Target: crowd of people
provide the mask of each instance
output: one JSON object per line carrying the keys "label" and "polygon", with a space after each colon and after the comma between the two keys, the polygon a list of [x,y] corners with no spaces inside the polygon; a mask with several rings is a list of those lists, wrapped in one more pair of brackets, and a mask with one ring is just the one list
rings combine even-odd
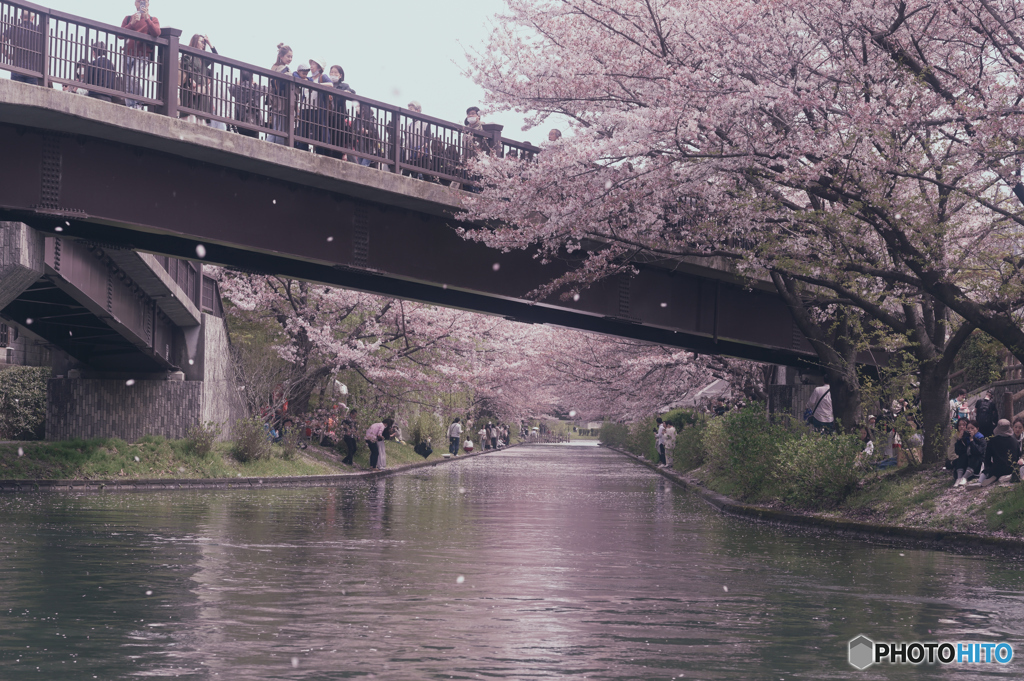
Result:
{"label": "crowd of people", "polygon": [[[294,138],[294,147],[371,167],[381,167],[395,159],[394,145],[400,145],[400,158],[406,175],[473,191],[477,189],[465,170],[467,162],[480,152],[498,152],[476,105],[467,108],[462,130],[438,128],[421,119],[410,119],[400,129],[382,118],[375,108],[350,97],[357,93],[347,82],[344,68],[318,57],[296,64],[292,47],[280,42],[271,71],[285,78],[254,77],[254,71],[226,65],[192,51],[219,53],[208,35],[196,33],[187,43],[191,51],[182,51],[177,78],[179,116],[195,122],[284,145]],[[147,109],[146,99],[159,99],[157,72],[153,44],[142,40],[124,39],[122,48],[113,47],[104,39],[96,39],[84,47],[90,55],[75,62],[73,80],[63,84],[63,90],[140,109]],[[37,15],[29,10],[21,10],[18,20],[0,34],[2,63],[37,72],[42,70],[44,38]],[[158,19],[150,14],[149,0],[135,0],[135,12],[123,18],[120,27],[156,38],[163,33]],[[12,72],[12,80],[41,85],[37,77]],[[330,88],[330,92],[308,87],[289,87],[288,78],[297,84],[314,84]],[[408,111],[422,114],[422,106],[415,99],[407,104]],[[562,136],[556,128],[547,135],[552,143]]]}
{"label": "crowd of people", "polygon": [[1012,420],[1001,418],[992,392],[988,391],[971,407],[967,401],[967,390],[959,389],[950,401],[950,422],[955,430],[954,459],[948,460],[946,466],[953,474],[955,487],[964,487],[970,484],[987,486],[997,482],[1020,482],[1020,468],[1024,463],[1022,452],[1024,445],[1024,418],[1018,417]]}
{"label": "crowd of people", "polygon": [[[496,450],[509,445],[510,440],[510,429],[508,425],[496,424],[492,422],[485,422],[476,433],[481,451]],[[448,427],[447,435],[449,439],[449,455],[458,456],[460,446],[465,453],[472,453],[476,448],[471,437],[467,437],[463,443],[462,437],[464,432],[469,433],[469,425],[467,421],[465,431],[460,417],[456,417]]]}

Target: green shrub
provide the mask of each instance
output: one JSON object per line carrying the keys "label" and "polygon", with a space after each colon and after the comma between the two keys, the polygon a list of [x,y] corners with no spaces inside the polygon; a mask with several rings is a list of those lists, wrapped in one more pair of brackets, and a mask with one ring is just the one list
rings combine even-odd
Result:
{"label": "green shrub", "polygon": [[628,449],[629,445],[630,431],[630,427],[625,424],[604,421],[602,425],[599,436],[600,442],[607,446],[622,449]]}
{"label": "green shrub", "polygon": [[862,442],[853,434],[828,436],[811,432],[790,439],[781,452],[773,474],[778,495],[782,500],[802,508],[829,508],[837,506],[856,489],[859,477],[856,467],[857,458],[862,448]]}
{"label": "green shrub", "polygon": [[753,403],[740,410],[731,412],[721,419],[724,423],[725,445],[718,454],[717,469],[737,487],[742,498],[754,498],[762,495],[776,465],[780,450],[788,439],[788,430],[770,421],[763,403]]}
{"label": "green shrub", "polygon": [[299,439],[300,430],[297,428],[289,428],[279,442],[282,459],[291,461],[298,457],[299,447]]}
{"label": "green shrub", "polygon": [[0,440],[16,439],[21,440],[42,439],[45,432],[46,398],[46,384],[51,372],[47,367],[26,367],[16,366],[0,371]]}
{"label": "green shrub", "polygon": [[685,425],[681,430],[677,424],[677,434],[676,445],[673,451],[673,468],[679,471],[688,471],[701,467],[707,459],[707,450],[705,444],[707,431],[711,424],[715,421],[704,416],[696,416],[691,424]]}
{"label": "green shrub", "polygon": [[235,459],[243,463],[270,458],[272,452],[271,445],[266,428],[262,420],[258,418],[242,418],[235,422],[232,432],[234,443],[231,452]]}
{"label": "green shrub", "polygon": [[212,451],[214,445],[221,433],[221,426],[215,422],[209,421],[196,424],[190,427],[187,432],[186,439],[191,453],[200,458],[206,458]]}

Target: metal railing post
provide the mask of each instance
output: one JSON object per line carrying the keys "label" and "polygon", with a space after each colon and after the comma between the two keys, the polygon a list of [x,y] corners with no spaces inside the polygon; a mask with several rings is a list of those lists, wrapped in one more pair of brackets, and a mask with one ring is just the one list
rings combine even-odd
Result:
{"label": "metal railing post", "polygon": [[161,113],[172,118],[178,118],[178,92],[180,80],[179,41],[182,31],[174,28],[162,28],[160,37],[168,39],[168,45],[161,55],[161,62],[158,67],[164,78],[164,85],[162,95],[164,102]]}
{"label": "metal railing post", "polygon": [[396,109],[393,115],[392,128],[392,133],[393,145],[392,151],[393,173],[401,173],[400,163],[402,155],[401,150],[400,124],[401,116],[400,110]]}
{"label": "metal railing post", "polygon": [[294,148],[295,144],[295,125],[296,103],[295,101],[296,87],[294,76],[287,81],[287,86],[286,90],[287,94],[287,144],[289,148]]}
{"label": "metal railing post", "polygon": [[49,89],[51,85],[50,60],[50,51],[49,28],[50,15],[47,13],[40,16],[40,26],[42,42],[42,83],[43,87]]}

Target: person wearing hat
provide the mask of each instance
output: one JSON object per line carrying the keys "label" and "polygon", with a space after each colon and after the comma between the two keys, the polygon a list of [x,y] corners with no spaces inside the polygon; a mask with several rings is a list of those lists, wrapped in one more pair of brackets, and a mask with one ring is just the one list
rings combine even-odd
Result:
{"label": "person wearing hat", "polygon": [[[305,88],[295,87],[296,106],[296,137],[309,137],[311,113],[308,100],[309,93]],[[303,62],[296,65],[293,75],[293,80],[308,81],[311,69],[308,62]],[[308,151],[310,146],[306,143],[296,140],[293,147]]]}
{"label": "person wearing hat", "polygon": [[1011,462],[1021,458],[1021,444],[1013,437],[1011,422],[1006,419],[999,419],[992,435],[988,440],[986,448],[984,472],[980,479],[981,486],[987,486],[997,481],[1004,482],[1010,482],[1013,478],[1013,470]]}
{"label": "person wearing hat", "polygon": [[[329,100],[328,96],[315,89],[309,89],[307,98],[308,106],[309,132],[308,137],[318,142],[330,143],[330,136],[327,129]],[[313,83],[333,86],[333,82],[325,71],[325,61],[321,59],[310,59],[310,71],[307,79]],[[318,153],[325,153],[327,149],[317,148]]]}

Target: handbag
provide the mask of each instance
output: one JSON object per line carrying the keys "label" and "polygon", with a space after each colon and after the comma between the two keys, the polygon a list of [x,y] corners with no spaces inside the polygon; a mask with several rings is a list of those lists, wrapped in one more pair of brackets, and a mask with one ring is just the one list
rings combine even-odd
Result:
{"label": "handbag", "polygon": [[804,421],[809,423],[817,409],[820,405],[825,396],[829,394],[830,390],[830,386],[821,396],[816,403],[813,409],[805,409],[804,416]]}

